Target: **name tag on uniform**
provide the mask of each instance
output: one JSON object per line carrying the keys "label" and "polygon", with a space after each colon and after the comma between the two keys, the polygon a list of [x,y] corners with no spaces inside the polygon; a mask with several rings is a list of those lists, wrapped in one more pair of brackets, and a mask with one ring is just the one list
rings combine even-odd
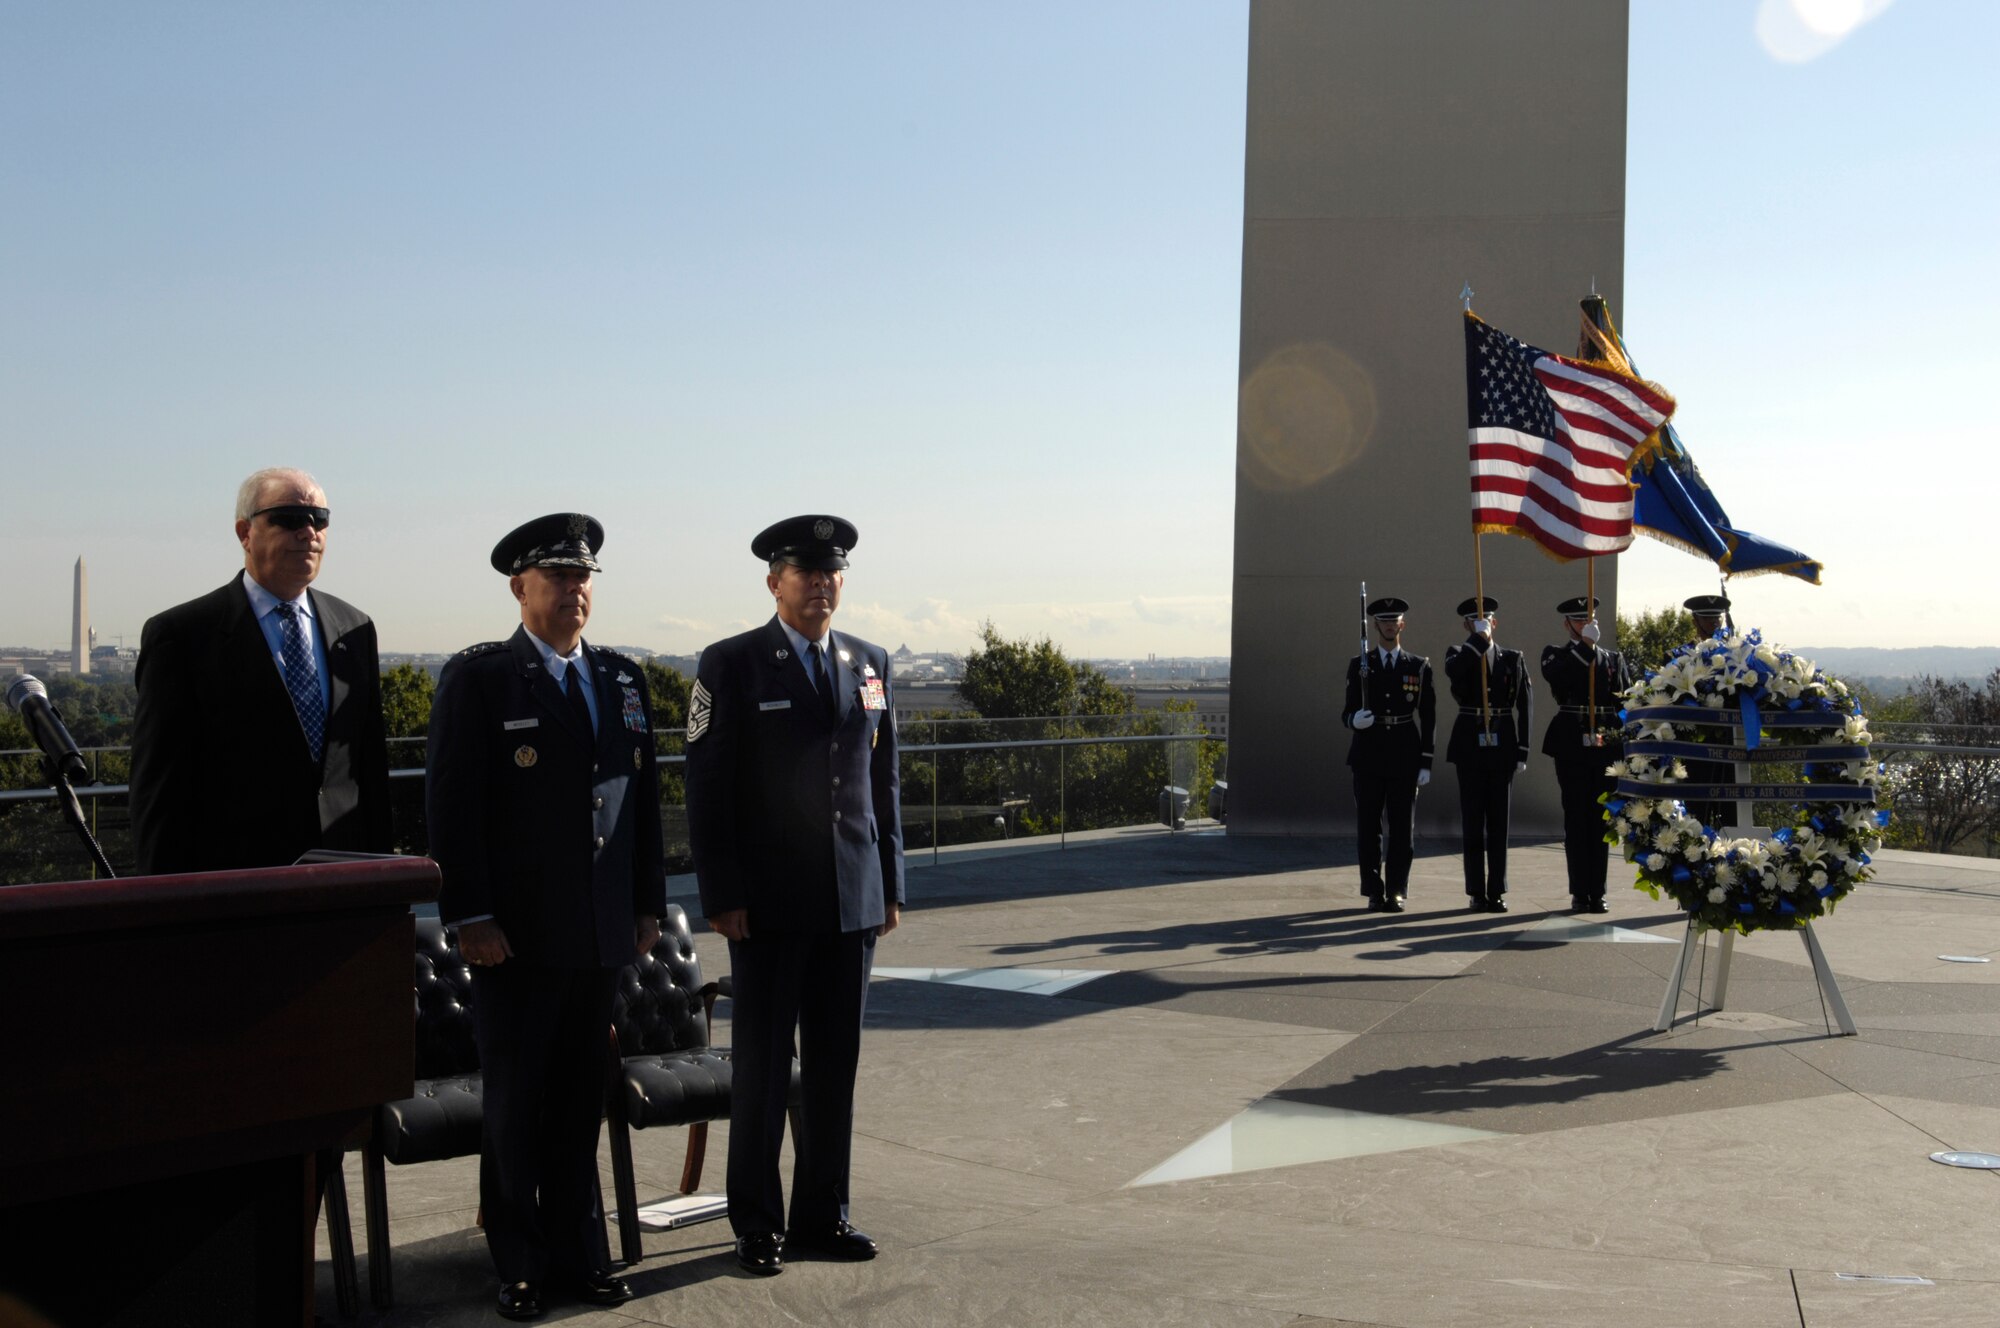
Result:
{"label": "name tag on uniform", "polygon": [[868,677],[864,682],[861,692],[863,708],[870,711],[886,710],[886,698],[884,688],[880,678]]}
{"label": "name tag on uniform", "polygon": [[511,720],[503,722],[503,731],[509,731],[533,728],[539,726],[539,718],[530,718]]}
{"label": "name tag on uniform", "polygon": [[764,712],[782,710],[791,708],[793,703],[788,699],[772,701],[767,701],[759,704],[759,710]]}

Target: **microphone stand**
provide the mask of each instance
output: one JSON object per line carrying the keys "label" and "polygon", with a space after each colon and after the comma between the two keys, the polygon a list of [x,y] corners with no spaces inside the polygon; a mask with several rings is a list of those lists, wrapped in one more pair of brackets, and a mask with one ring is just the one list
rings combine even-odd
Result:
{"label": "microphone stand", "polygon": [[115,879],[116,875],[99,843],[86,822],[80,802],[65,773],[53,762],[44,758],[44,772],[49,775],[64,817],[69,822],[88,849],[97,869],[105,879]]}

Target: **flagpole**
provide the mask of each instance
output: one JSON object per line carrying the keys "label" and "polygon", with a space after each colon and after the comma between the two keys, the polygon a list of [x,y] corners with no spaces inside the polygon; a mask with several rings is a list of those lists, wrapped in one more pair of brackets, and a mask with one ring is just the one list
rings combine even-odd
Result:
{"label": "flagpole", "polygon": [[[1492,724],[1490,708],[1490,685],[1486,649],[1480,652],[1481,686],[1481,706],[1483,726],[1482,745],[1490,747],[1492,743]],[[1481,534],[1475,522],[1474,534],[1475,556],[1475,614],[1483,613],[1484,600]],[[1471,315],[1474,292],[1468,280],[1463,285],[1460,295],[1465,315]],[[1489,623],[1488,648],[1492,641]]]}
{"label": "flagpole", "polygon": [[[1490,710],[1490,685],[1488,673],[1488,658],[1486,649],[1482,648],[1480,654],[1482,727],[1486,746],[1492,746],[1492,722]],[[1475,616],[1484,614],[1483,567],[1481,533],[1475,530],[1475,572],[1476,592],[1474,604]],[[1489,623],[1487,645],[1490,649],[1492,639]]]}
{"label": "flagpole", "polygon": [[[1598,722],[1596,708],[1595,685],[1597,676],[1596,645],[1591,641],[1591,656],[1588,669],[1588,699],[1589,733],[1592,737],[1598,732]],[[1594,580],[1595,558],[1587,558],[1587,585],[1585,603],[1586,612],[1593,612],[1595,607]]]}

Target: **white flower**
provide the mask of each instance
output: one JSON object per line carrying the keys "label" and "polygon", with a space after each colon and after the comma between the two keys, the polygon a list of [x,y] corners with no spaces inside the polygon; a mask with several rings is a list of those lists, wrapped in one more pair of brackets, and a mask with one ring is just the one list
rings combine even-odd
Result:
{"label": "white flower", "polygon": [[1736,869],[1725,862],[1717,866],[1713,877],[1719,886],[1726,886],[1735,884],[1738,874]]}
{"label": "white flower", "polygon": [[1718,886],[1709,890],[1707,897],[1710,903],[1719,904],[1725,902],[1727,895],[1726,890]]}
{"label": "white flower", "polygon": [[1709,850],[1707,842],[1704,838],[1698,837],[1688,845],[1684,855],[1692,862],[1698,862],[1707,857]]}
{"label": "white flower", "polygon": [[1712,709],[1721,709],[1724,705],[1724,697],[1719,694],[1710,694],[1702,699],[1703,706]]}
{"label": "white flower", "polygon": [[1663,854],[1656,852],[1647,855],[1644,860],[1644,864],[1649,871],[1657,872],[1664,871],[1669,861]]}
{"label": "white flower", "polygon": [[1824,887],[1827,883],[1828,878],[1826,870],[1816,866],[1811,872],[1807,880],[1808,885],[1816,890]]}
{"label": "white flower", "polygon": [[1789,893],[1795,891],[1799,884],[1798,876],[1795,870],[1787,866],[1780,866],[1775,873],[1775,878],[1777,886],[1780,891]]}

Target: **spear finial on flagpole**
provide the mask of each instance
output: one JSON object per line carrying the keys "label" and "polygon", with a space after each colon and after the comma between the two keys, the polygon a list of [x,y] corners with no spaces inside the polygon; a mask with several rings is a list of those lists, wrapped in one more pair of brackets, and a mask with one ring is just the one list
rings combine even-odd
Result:
{"label": "spear finial on flagpole", "polygon": [[1460,295],[1465,312],[1470,313],[1472,300],[1474,292],[1468,281],[1463,286]]}

